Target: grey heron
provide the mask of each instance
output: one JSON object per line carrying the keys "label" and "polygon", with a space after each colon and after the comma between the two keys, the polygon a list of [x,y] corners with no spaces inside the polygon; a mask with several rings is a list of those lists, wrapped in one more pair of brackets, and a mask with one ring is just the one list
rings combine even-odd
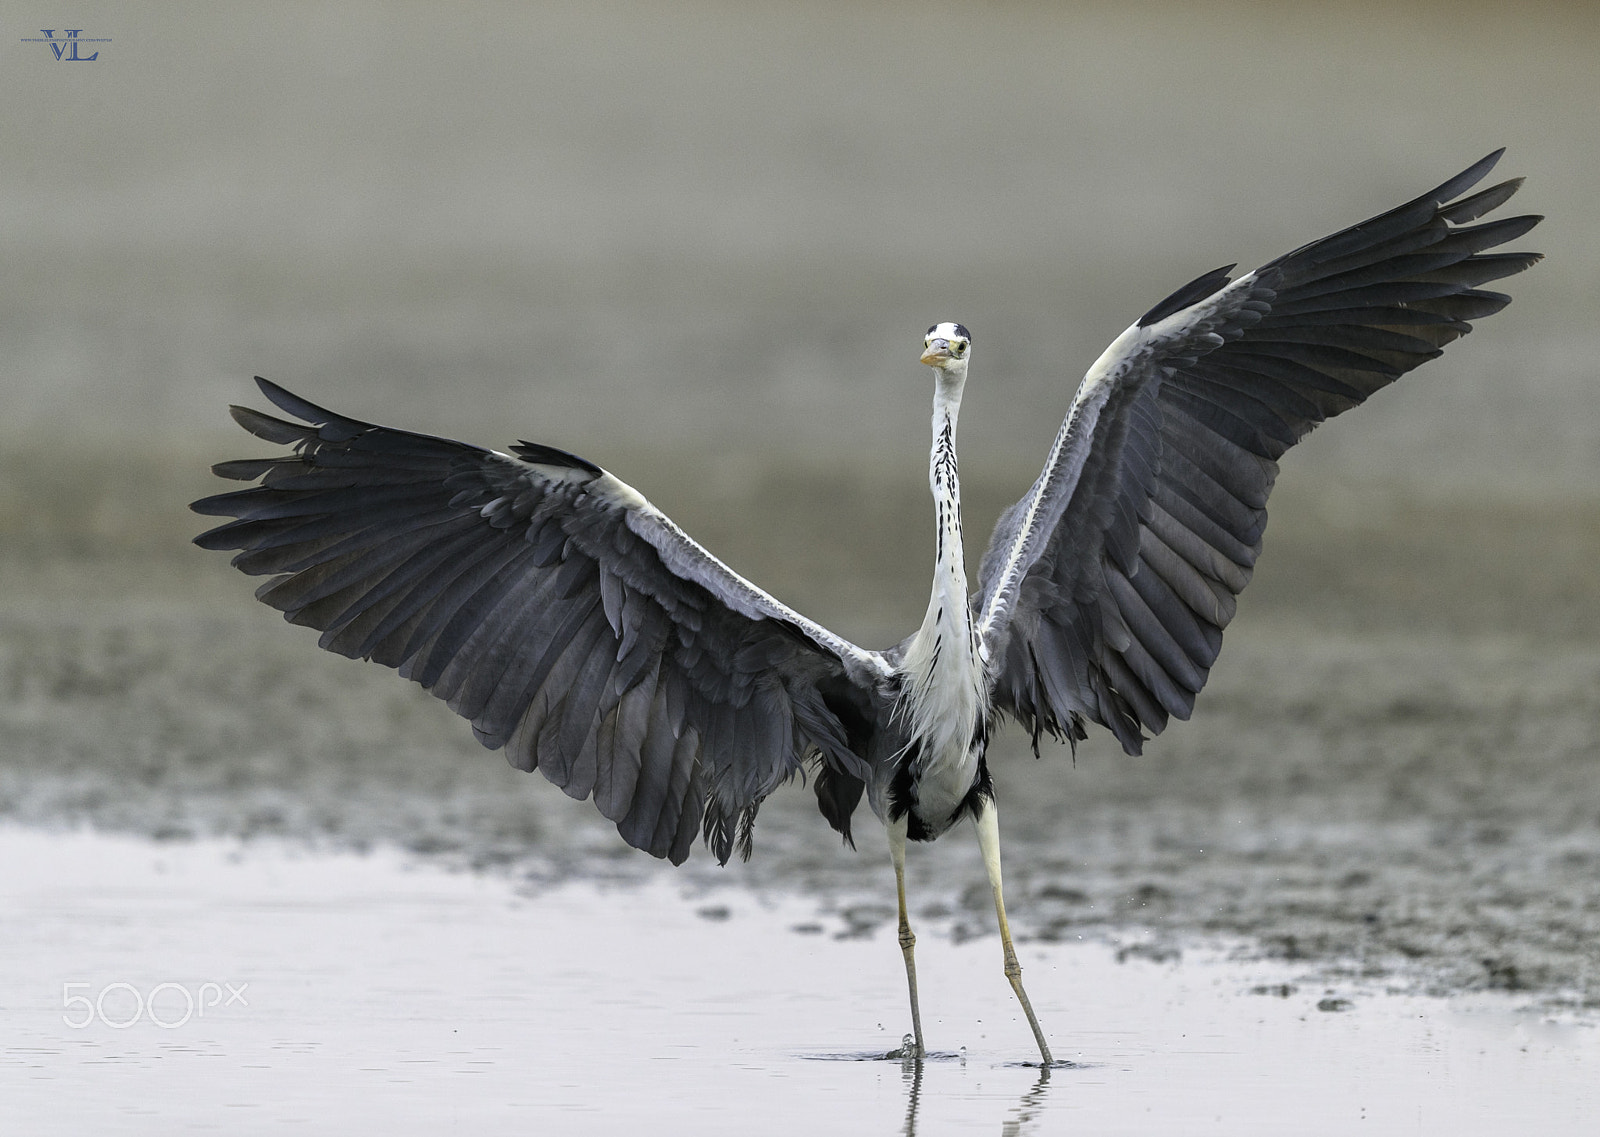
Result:
{"label": "grey heron", "polygon": [[1097,722],[1133,756],[1173,718],[1188,718],[1259,554],[1278,458],[1317,424],[1358,404],[1510,302],[1479,285],[1529,268],[1538,254],[1489,251],[1528,232],[1541,218],[1522,216],[1471,224],[1508,201],[1520,178],[1466,195],[1500,159],[1497,151],[1417,199],[1230,279],[1233,266],[1205,273],[1148,310],[1088,368],[1033,487],[999,519],[972,589],[965,564],[955,440],[974,339],[960,323],[933,324],[920,353],[935,379],[929,476],[937,531],[934,583],[921,627],[887,650],[865,650],[798,613],[727,567],[631,487],[588,459],[526,440],[503,452],[363,422],[322,408],[262,378],[259,388],[289,419],[232,407],[243,429],[290,452],[217,464],[217,475],[258,485],[194,502],[197,513],[234,518],[195,539],[203,548],[236,551],[235,567],[269,578],[255,594],[295,623],[321,630],[320,647],[394,668],[470,720],[478,741],[598,808],[629,845],[681,864],[699,833],[719,862],[750,854],[757,808],[774,790],[807,768],[821,815],[847,842],[863,795],[889,834],[916,1057],[925,1055],[904,874],[906,842],[932,840],[969,818],[977,833],[996,911],[1005,971],[1048,1067],[1052,1055],[1024,989],[1003,900],[996,799],[984,754],[1003,717],[1029,731],[1036,756],[1044,735],[1075,744]]}

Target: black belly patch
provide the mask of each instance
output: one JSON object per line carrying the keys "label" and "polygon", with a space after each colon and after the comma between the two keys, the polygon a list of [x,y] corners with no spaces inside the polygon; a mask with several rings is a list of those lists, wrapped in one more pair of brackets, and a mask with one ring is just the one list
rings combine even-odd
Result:
{"label": "black belly patch", "polygon": [[906,817],[908,841],[930,841],[969,815],[975,820],[984,805],[995,800],[992,780],[984,756],[980,756],[973,785],[949,817],[932,829],[919,812],[915,783],[912,774],[916,756],[921,750],[915,742],[908,750],[890,782],[888,795],[889,817],[892,822]]}
{"label": "black belly patch", "polygon": [[926,829],[916,812],[917,796],[911,771],[920,752],[920,741],[914,740],[906,749],[890,782],[888,795],[889,817],[892,822],[908,816],[907,828],[908,839],[922,841],[930,839]]}
{"label": "black belly patch", "polygon": [[986,757],[980,756],[974,784],[952,815],[951,821],[952,825],[969,816],[976,822],[979,813],[986,805],[994,802],[995,796],[992,780],[987,767]]}

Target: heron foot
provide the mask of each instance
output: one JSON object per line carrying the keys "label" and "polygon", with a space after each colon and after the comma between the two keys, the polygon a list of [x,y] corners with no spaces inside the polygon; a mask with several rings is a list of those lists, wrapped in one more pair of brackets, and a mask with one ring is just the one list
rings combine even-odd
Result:
{"label": "heron foot", "polygon": [[913,1061],[921,1062],[925,1057],[925,1052],[920,1043],[911,1032],[902,1036],[900,1047],[885,1054],[885,1059],[890,1060]]}

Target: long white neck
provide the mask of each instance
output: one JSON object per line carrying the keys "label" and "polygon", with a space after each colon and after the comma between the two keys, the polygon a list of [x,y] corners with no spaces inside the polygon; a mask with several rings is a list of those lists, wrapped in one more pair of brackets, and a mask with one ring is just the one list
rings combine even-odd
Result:
{"label": "long white neck", "polygon": [[961,523],[960,495],[955,445],[956,427],[966,370],[964,362],[955,367],[939,370],[933,410],[929,478],[936,511],[936,561],[930,600],[923,623],[909,645],[904,665],[907,674],[911,730],[922,742],[922,763],[965,760],[977,727],[982,673],[970,610]]}

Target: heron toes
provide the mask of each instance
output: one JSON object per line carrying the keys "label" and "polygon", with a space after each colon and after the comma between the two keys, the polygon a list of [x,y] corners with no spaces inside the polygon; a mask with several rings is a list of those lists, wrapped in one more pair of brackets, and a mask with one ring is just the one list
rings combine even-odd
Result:
{"label": "heron toes", "polygon": [[883,1056],[888,1060],[921,1061],[925,1056],[925,1050],[918,1042],[913,1034],[907,1033],[903,1037],[899,1048],[888,1052]]}

